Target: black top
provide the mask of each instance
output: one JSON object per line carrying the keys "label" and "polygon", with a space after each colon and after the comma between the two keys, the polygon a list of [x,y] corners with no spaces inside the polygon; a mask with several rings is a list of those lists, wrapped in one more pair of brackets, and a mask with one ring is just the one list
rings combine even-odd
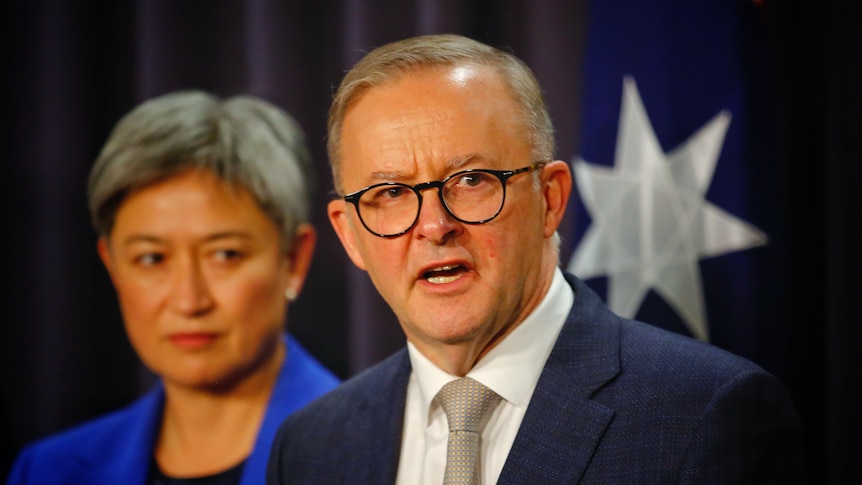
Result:
{"label": "black top", "polygon": [[151,463],[148,485],[239,485],[245,461],[245,459],[235,466],[221,472],[211,475],[198,477],[184,478],[176,478],[165,475],[159,467],[154,458]]}

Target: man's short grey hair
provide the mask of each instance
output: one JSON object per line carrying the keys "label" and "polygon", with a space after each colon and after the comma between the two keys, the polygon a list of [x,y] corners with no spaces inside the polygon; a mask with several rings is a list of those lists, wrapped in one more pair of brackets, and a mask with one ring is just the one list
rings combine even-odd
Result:
{"label": "man's short grey hair", "polygon": [[192,169],[208,170],[234,187],[248,189],[263,212],[280,228],[283,247],[289,248],[299,225],[309,221],[310,192],[313,181],[311,161],[302,130],[292,117],[274,105],[255,97],[246,95],[223,99],[201,91],[181,91],[154,98],[139,105],[121,119],[113,130],[90,172],[88,184],[89,209],[93,225],[101,236],[109,236],[114,226],[118,209],[127,195],[136,190]]}
{"label": "man's short grey hair", "polygon": [[415,37],[388,44],[371,51],[348,72],[337,90],[329,112],[327,149],[336,190],[343,194],[342,182],[339,171],[341,162],[340,143],[344,118],[349,107],[371,88],[395,82],[405,73],[427,68],[446,66],[469,65],[488,66],[494,68],[511,90],[514,100],[520,107],[529,142],[532,147],[534,160],[552,160],[555,152],[553,128],[538,82],[529,67],[521,60],[509,53],[463,36],[448,34]]}

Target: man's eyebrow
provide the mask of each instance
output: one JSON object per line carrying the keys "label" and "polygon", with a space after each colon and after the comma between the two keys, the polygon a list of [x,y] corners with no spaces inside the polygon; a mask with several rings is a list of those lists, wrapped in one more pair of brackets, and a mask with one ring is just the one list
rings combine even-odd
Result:
{"label": "man's eyebrow", "polygon": [[[447,171],[451,173],[456,171],[471,163],[481,162],[485,160],[489,160],[492,158],[479,153],[470,153],[465,155],[454,157],[447,160],[445,164]],[[402,171],[375,171],[370,174],[369,181],[400,181],[408,179],[414,176],[415,174]]]}
{"label": "man's eyebrow", "polygon": [[456,157],[448,160],[446,164],[447,168],[450,172],[457,170],[463,167],[476,158],[477,158],[477,154],[467,154],[467,155]]}
{"label": "man's eyebrow", "polygon": [[446,165],[449,171],[453,172],[466,166],[469,164],[479,164],[486,163],[494,159],[493,158],[481,153],[470,153],[465,155],[453,158],[448,161]]}
{"label": "man's eyebrow", "polygon": [[406,172],[400,171],[375,171],[370,174],[369,179],[371,181],[393,181],[404,180],[410,177]]}

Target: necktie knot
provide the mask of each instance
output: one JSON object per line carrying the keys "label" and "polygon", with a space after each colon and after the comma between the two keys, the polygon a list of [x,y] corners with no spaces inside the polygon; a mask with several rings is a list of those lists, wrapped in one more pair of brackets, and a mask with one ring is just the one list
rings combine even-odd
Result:
{"label": "necktie knot", "polygon": [[480,383],[469,377],[465,377],[448,383],[438,392],[437,399],[447,416],[450,431],[465,431],[478,432],[483,420],[491,409],[495,407],[500,401],[501,397]]}

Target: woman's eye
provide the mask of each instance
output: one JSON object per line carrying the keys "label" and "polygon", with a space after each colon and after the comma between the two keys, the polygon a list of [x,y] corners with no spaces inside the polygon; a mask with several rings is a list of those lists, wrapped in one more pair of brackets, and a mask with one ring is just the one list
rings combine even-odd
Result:
{"label": "woman's eye", "polygon": [[221,250],[217,250],[214,254],[216,259],[220,261],[230,261],[239,259],[242,255],[240,251],[235,250],[231,249],[223,249]]}
{"label": "woman's eye", "polygon": [[157,253],[145,253],[140,255],[135,258],[136,263],[145,266],[154,266],[164,261],[164,255]]}

